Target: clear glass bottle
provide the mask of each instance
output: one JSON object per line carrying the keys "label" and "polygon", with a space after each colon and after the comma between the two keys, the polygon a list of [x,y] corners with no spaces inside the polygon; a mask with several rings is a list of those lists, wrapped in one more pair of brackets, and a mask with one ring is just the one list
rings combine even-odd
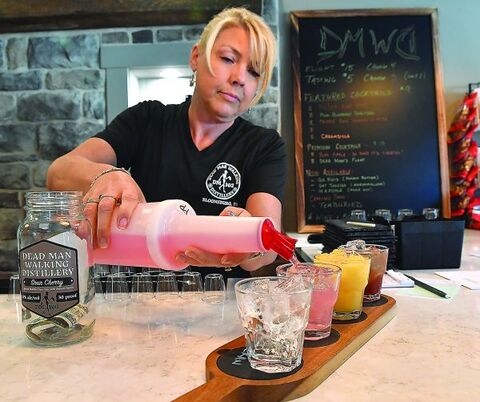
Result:
{"label": "clear glass bottle", "polygon": [[82,192],[68,191],[66,192],[27,192],[26,197],[26,217],[17,232],[19,260],[19,270],[24,324],[27,337],[36,344],[46,346],[60,346],[78,342],[88,338],[92,334],[95,321],[95,290],[93,277],[92,230],[88,221],[83,215]]}

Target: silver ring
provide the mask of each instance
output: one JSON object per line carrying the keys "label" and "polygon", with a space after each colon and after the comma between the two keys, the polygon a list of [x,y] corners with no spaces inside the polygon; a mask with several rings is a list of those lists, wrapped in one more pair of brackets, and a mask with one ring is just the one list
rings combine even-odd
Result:
{"label": "silver ring", "polygon": [[121,201],[121,200],[116,197],[112,195],[103,195],[103,194],[99,196],[99,203],[102,199],[107,198],[112,198],[114,200],[116,205],[120,205]]}
{"label": "silver ring", "polygon": [[85,203],[85,204],[92,203],[98,204],[99,202],[100,201],[92,198],[88,198],[86,202]]}
{"label": "silver ring", "polygon": [[253,254],[246,260],[251,260],[265,256],[266,253],[264,252],[258,252]]}

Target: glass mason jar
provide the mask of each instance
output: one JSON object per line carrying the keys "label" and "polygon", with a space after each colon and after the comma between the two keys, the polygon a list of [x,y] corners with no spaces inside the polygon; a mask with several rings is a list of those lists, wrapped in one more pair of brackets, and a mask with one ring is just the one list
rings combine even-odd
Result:
{"label": "glass mason jar", "polygon": [[95,290],[93,277],[92,230],[89,222],[83,215],[82,192],[66,191],[64,192],[27,192],[26,197],[26,218],[17,231],[22,309],[22,315],[27,337],[36,344],[46,346],[60,346],[78,342],[88,338],[92,333],[95,320]]}

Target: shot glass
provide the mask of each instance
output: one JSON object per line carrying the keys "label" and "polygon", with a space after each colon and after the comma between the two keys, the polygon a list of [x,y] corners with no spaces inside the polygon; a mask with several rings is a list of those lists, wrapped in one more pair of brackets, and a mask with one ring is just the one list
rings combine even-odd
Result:
{"label": "shot glass", "polygon": [[104,298],[104,287],[102,279],[102,276],[99,274],[95,274],[94,277],[95,293],[96,297],[103,298]]}
{"label": "shot glass", "polygon": [[330,264],[323,263],[318,265],[304,263],[293,265],[292,263],[281,265],[276,268],[277,276],[284,276],[301,275],[312,283],[312,296],[308,324],[305,331],[305,339],[314,341],[328,337],[331,332],[332,317],[334,305],[337,299],[341,274],[340,267]]}
{"label": "shot glass", "polygon": [[236,283],[235,290],[238,310],[245,333],[247,357],[252,368],[269,373],[290,372],[300,365],[302,357],[304,336],[304,331],[308,322],[312,285],[299,276],[290,277],[258,277],[245,279]]}
{"label": "shot glass", "polygon": [[159,268],[153,268],[143,267],[141,273],[145,275],[150,275],[150,279],[151,278],[154,290],[156,289],[159,275],[164,272],[169,272]]}
{"label": "shot glass", "polygon": [[21,300],[20,287],[20,281],[18,273],[10,276],[9,281],[8,295],[7,300],[10,301],[19,301]]}
{"label": "shot glass", "polygon": [[340,267],[342,271],[337,301],[334,306],[333,318],[339,320],[353,320],[359,318],[363,309],[363,296],[366,285],[367,286],[370,268],[370,258],[361,255],[355,252],[351,252],[340,249],[336,249],[330,253],[322,253],[315,257],[314,264],[320,264],[327,263],[336,265]]}
{"label": "shot glass", "polygon": [[154,298],[154,293],[152,279],[150,275],[142,273],[142,274],[139,273],[132,276],[131,295],[132,300],[137,301],[148,300]]}
{"label": "shot glass", "polygon": [[365,210],[361,209],[355,209],[357,210],[352,210],[350,214],[350,218],[353,220],[360,221],[366,221],[366,214]]}
{"label": "shot glass", "polygon": [[127,279],[125,275],[119,274],[109,274],[107,278],[105,290],[105,300],[113,302],[118,301],[125,301],[129,299],[129,292]]}
{"label": "shot glass", "polygon": [[148,274],[153,275],[151,276],[157,275],[162,272],[169,272],[160,268],[156,268],[145,267],[141,268],[141,273],[144,274]]}
{"label": "shot glass", "polygon": [[399,209],[397,213],[397,218],[398,220],[402,220],[406,217],[408,216],[412,216],[413,214],[413,210],[411,209]]}
{"label": "shot glass", "polygon": [[376,209],[374,213],[375,215],[380,217],[384,219],[389,222],[392,220],[392,215],[390,210],[388,209]]}
{"label": "shot glass", "polygon": [[132,275],[136,273],[136,271],[135,267],[128,266],[112,265],[110,269],[112,275],[113,274],[119,274],[129,276],[127,275]]}
{"label": "shot glass", "polygon": [[110,265],[100,264],[95,264],[94,269],[95,276],[96,275],[105,276],[110,274],[111,272],[111,267]]}
{"label": "shot glass", "polygon": [[217,273],[207,274],[204,281],[204,292],[202,300],[210,304],[219,304],[224,302],[226,293],[225,290],[225,283],[222,275]]}
{"label": "shot glass", "polygon": [[181,282],[182,283],[181,296],[184,299],[201,299],[203,292],[203,288],[201,274],[198,272],[193,271],[191,272],[184,272]]}
{"label": "shot glass", "polygon": [[423,208],[422,213],[422,214],[426,220],[433,220],[438,219],[439,215],[439,210],[436,208]]}
{"label": "shot glass", "polygon": [[175,272],[160,272],[157,277],[156,299],[161,300],[170,300],[178,297],[178,287]]}

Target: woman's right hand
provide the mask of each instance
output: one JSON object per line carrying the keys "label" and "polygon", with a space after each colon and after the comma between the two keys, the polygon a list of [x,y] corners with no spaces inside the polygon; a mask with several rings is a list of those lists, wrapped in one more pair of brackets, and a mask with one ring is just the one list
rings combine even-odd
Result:
{"label": "woman's right hand", "polygon": [[98,177],[90,188],[85,194],[83,200],[85,207],[83,212],[92,225],[96,247],[107,248],[110,240],[110,231],[114,209],[118,208],[115,224],[122,229],[127,227],[137,204],[146,202],[144,195],[137,184],[131,176],[125,172],[120,170],[113,170]]}

